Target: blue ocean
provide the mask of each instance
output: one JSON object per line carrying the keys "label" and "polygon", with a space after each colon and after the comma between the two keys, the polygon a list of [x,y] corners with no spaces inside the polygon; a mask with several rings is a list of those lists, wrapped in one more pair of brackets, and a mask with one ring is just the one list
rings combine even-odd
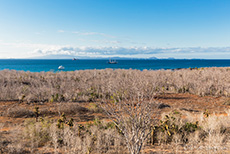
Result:
{"label": "blue ocean", "polygon": [[117,60],[118,64],[109,64],[107,60],[70,60],[40,60],[18,59],[1,59],[0,62],[0,70],[4,70],[5,69],[23,71],[38,72],[42,72],[42,71],[46,72],[50,71],[55,72],[60,71],[58,67],[62,65],[65,69],[61,71],[64,71],[86,70],[89,69],[103,69],[107,68],[118,69],[135,69],[142,70],[146,69],[149,70],[170,69],[189,68],[210,67],[226,67],[230,66],[230,60]]}

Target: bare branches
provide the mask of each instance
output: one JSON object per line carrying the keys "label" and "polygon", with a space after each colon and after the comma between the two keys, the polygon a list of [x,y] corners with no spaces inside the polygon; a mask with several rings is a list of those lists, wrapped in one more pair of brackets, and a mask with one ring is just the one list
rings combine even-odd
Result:
{"label": "bare branches", "polygon": [[130,99],[138,97],[142,95],[143,98],[151,100],[157,93],[165,93],[169,92],[176,93],[189,93],[201,95],[226,96],[230,96],[230,87],[229,68],[201,68],[192,70],[188,69],[176,70],[177,71],[167,70],[150,71],[144,70],[145,71],[135,70],[124,70],[120,69],[114,70],[110,69],[98,70],[85,70],[70,72],[60,72],[56,73],[48,72],[44,72],[36,73],[19,71],[7,70],[0,71],[0,100],[21,100],[29,102],[48,101],[95,101],[100,97],[111,97],[115,93],[119,93]]}
{"label": "bare branches", "polygon": [[127,144],[127,148],[128,148],[131,154],[139,154],[142,147],[144,143],[146,138],[147,138],[151,131],[151,127],[153,123],[153,114],[154,108],[152,108],[154,102],[149,100],[147,101],[144,100],[143,97],[139,97],[136,99],[131,100],[125,99],[115,98],[107,100],[106,100],[102,103],[101,104],[102,107],[108,115],[114,122],[117,127],[124,136]]}

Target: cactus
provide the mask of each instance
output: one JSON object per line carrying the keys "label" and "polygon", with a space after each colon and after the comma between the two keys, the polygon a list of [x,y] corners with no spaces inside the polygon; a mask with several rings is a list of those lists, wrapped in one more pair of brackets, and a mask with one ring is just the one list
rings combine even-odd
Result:
{"label": "cactus", "polygon": [[78,124],[78,136],[80,136],[81,132],[81,130],[84,130],[86,128],[84,126],[80,124],[79,126]]}
{"label": "cactus", "polygon": [[73,126],[73,119],[72,118],[66,123],[71,129]]}
{"label": "cactus", "polygon": [[155,143],[158,141],[157,136],[158,133],[163,133],[163,141],[167,143],[169,143],[172,141],[173,137],[175,134],[179,134],[185,138],[182,138],[182,139],[185,143],[188,139],[184,137],[189,135],[188,134],[192,133],[200,129],[200,127],[197,120],[195,123],[187,122],[185,124],[181,125],[181,113],[177,111],[174,111],[167,115],[166,114],[163,120],[160,120],[160,124],[156,126],[155,125],[152,129],[150,140],[150,143],[154,144]]}
{"label": "cactus", "polygon": [[38,120],[38,118],[40,114],[39,109],[39,107],[35,107],[34,110],[35,117],[36,119],[36,123]]}
{"label": "cactus", "polygon": [[209,111],[208,110],[207,108],[203,113],[204,117],[208,118],[210,115]]}
{"label": "cactus", "polygon": [[57,121],[57,127],[60,129],[64,129],[64,125],[66,124],[67,125],[71,128],[72,128],[74,124],[73,123],[73,119],[72,118],[68,121],[64,113],[63,112],[61,116]]}
{"label": "cactus", "polygon": [[19,103],[22,103],[24,100],[26,96],[24,95],[23,94],[19,100]]}

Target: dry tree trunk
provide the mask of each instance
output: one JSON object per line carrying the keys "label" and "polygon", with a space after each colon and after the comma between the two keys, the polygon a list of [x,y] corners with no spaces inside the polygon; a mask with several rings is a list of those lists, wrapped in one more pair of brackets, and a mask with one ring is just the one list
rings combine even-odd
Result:
{"label": "dry tree trunk", "polygon": [[112,120],[116,126],[123,135],[125,139],[127,144],[126,145],[128,149],[131,154],[139,154],[141,150],[146,139],[150,133],[153,125],[154,120],[153,117],[154,108],[153,107],[155,103],[151,100],[144,100],[143,97],[138,97],[135,99],[130,100],[117,96],[116,98],[115,96],[110,99],[104,100],[101,104],[101,106]]}

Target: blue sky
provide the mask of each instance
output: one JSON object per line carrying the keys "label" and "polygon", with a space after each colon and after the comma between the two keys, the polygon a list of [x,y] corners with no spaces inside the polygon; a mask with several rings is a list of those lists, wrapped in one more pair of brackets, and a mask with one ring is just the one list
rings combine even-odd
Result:
{"label": "blue sky", "polygon": [[22,58],[39,57],[49,55],[69,55],[75,57],[87,56],[96,57],[110,57],[114,56],[131,57],[153,57],[163,58],[167,57],[184,58],[218,58],[223,59],[230,58],[230,0],[0,0],[0,58]]}

